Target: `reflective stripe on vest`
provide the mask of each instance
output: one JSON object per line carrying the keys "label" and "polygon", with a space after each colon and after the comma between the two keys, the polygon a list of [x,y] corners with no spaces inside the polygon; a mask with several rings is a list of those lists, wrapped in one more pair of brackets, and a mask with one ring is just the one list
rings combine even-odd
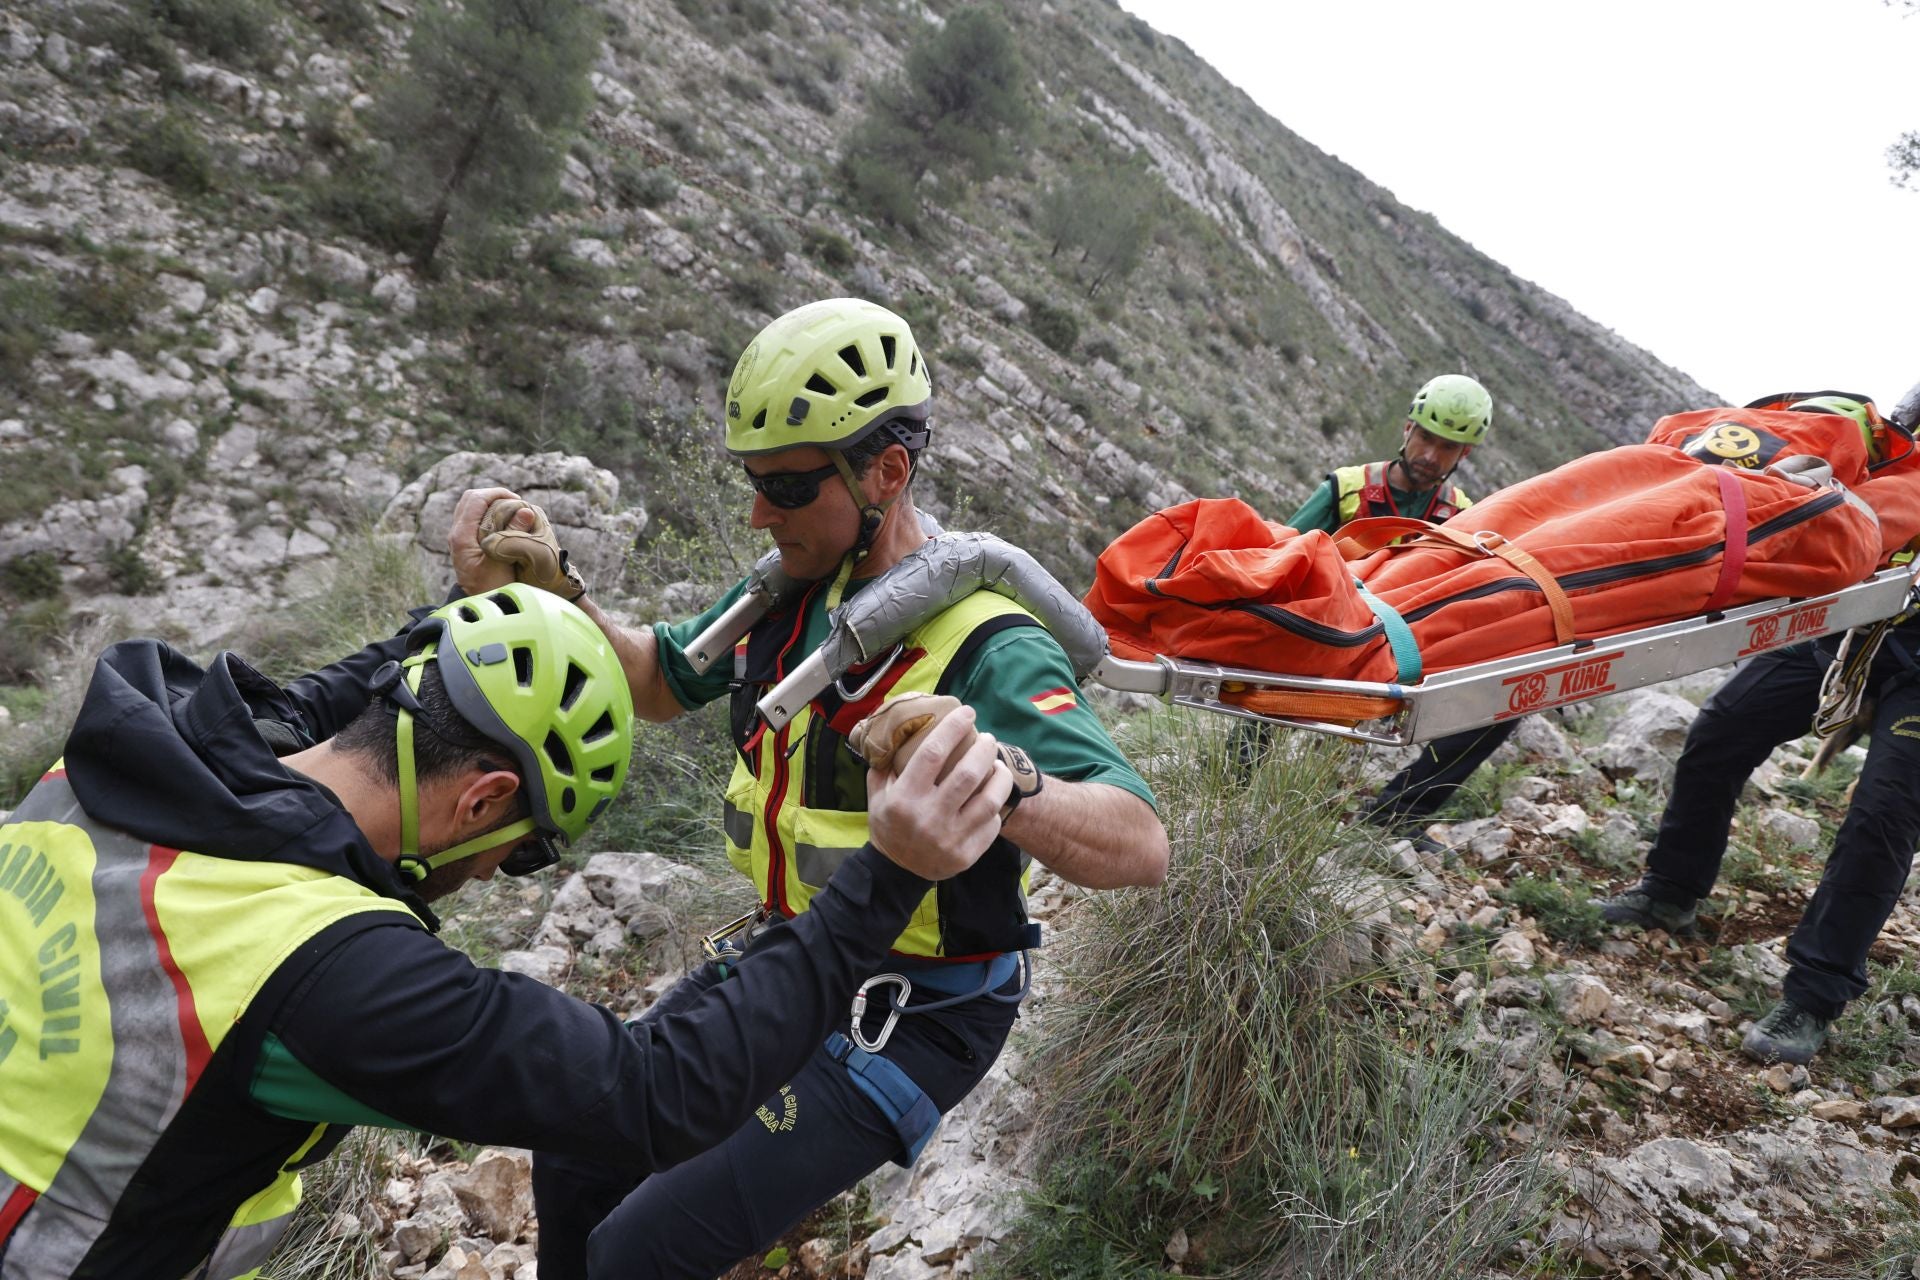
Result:
{"label": "reflective stripe on vest", "polygon": [[1436,488],[1424,512],[1401,512],[1393,501],[1387,481],[1389,462],[1339,468],[1328,477],[1336,485],[1338,522],[1343,525],[1357,518],[1393,515],[1409,515],[1435,523],[1442,523],[1472,505],[1471,499],[1457,486],[1446,486],[1448,498],[1442,500],[1440,488]]}
{"label": "reflective stripe on vest", "polygon": [[[808,765],[819,763],[818,752],[837,752],[850,723],[835,728],[824,719],[816,700],[776,735],[736,723],[737,760],[725,794],[723,821],[730,861],[752,879],[763,904],[789,916],[805,910],[813,895],[824,888],[839,865],[867,842],[868,829],[862,789],[857,810],[810,806],[823,798],[808,794]],[[1026,925],[1024,902],[1030,860],[1003,838],[973,869],[930,890],[892,948],[903,955],[974,959],[1017,947]],[[910,692],[934,692],[962,647],[979,628],[1010,617],[1036,626],[1031,614],[998,593],[982,591],[969,596],[908,635],[891,667],[875,677],[875,691],[856,705],[862,715],[891,699]],[[786,615],[763,624],[790,629],[796,624]],[[736,654],[736,675],[745,680],[744,648]],[[759,686],[747,685],[735,696],[759,695]],[[1000,939],[994,945],[974,946],[979,938]],[[837,720],[855,716],[845,709]]]}
{"label": "reflective stripe on vest", "polygon": [[[298,946],[341,919],[364,911],[408,909],[349,880],[312,868],[217,858],[150,845],[86,817],[58,765],[0,828],[0,1161],[0,1192],[22,1185],[37,1195],[6,1239],[0,1280],[37,1280],[70,1275],[98,1240],[128,1184],[175,1118],[208,1062],[262,985]],[[284,1171],[227,1221],[246,1237],[215,1252],[237,1263],[237,1274],[263,1261],[299,1198],[298,1175]]]}

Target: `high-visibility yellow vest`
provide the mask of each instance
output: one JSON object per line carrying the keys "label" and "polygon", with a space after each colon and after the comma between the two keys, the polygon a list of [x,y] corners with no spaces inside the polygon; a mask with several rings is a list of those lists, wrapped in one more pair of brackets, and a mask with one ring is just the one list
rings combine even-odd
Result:
{"label": "high-visibility yellow vest", "polygon": [[1441,523],[1471,506],[1472,500],[1457,486],[1445,485],[1436,489],[1424,512],[1400,512],[1394,504],[1387,481],[1388,461],[1343,467],[1329,475],[1336,485],[1338,521],[1343,525],[1357,518],[1379,516],[1406,515],[1436,523]]}
{"label": "high-visibility yellow vest", "polygon": [[[343,877],[300,865],[215,857],[151,845],[88,818],[57,764],[0,828],[0,1241],[6,1245],[0,1280],[49,1280],[70,1275],[105,1230],[115,1205],[196,1086],[201,1073],[264,984],[297,948],[324,929],[358,912],[393,911],[414,918],[404,905]],[[251,1275],[267,1259],[300,1199],[300,1177],[286,1168],[237,1208],[202,1274],[214,1280]],[[326,1132],[319,1124],[284,1164],[293,1166]]]}
{"label": "high-visibility yellow vest", "polygon": [[[958,657],[1007,626],[1041,625],[1019,605],[992,591],[972,594],[905,637],[892,657],[841,680],[775,734],[753,716],[753,703],[807,654],[796,644],[808,604],[763,622],[736,646],[733,726],[738,758],[725,794],[724,825],[730,861],[752,879],[765,907],[789,917],[805,910],[837,867],[868,841],[865,769],[844,743],[853,725],[889,700],[910,692],[942,693]],[[1030,858],[1002,836],[973,867],[931,889],[894,945],[895,952],[918,957],[976,959],[1031,945],[1025,898]]]}

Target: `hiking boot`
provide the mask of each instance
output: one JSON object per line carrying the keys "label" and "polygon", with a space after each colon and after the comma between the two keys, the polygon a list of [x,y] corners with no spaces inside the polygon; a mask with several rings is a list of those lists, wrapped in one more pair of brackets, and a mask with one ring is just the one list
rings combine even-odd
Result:
{"label": "hiking boot", "polygon": [[1748,1030],[1742,1041],[1742,1050],[1749,1056],[1763,1063],[1781,1062],[1806,1064],[1826,1042],[1830,1021],[1786,999],[1782,1000]]}
{"label": "hiking boot", "polygon": [[1609,897],[1590,899],[1591,904],[1599,908],[1603,920],[1611,924],[1633,924],[1645,929],[1657,928],[1673,933],[1692,931],[1697,919],[1696,903],[1690,902],[1683,906],[1654,897],[1645,891],[1644,886],[1636,886]]}

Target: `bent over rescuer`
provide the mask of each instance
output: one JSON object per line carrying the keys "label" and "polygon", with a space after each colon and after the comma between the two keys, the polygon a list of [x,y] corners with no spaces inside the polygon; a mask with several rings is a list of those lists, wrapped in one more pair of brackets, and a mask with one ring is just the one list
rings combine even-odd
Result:
{"label": "bent over rescuer", "polygon": [[154,639],[117,644],[99,659],[64,755],[0,827],[0,1280],[224,1280],[257,1272],[300,1201],[300,1170],[327,1156],[355,1123],[422,1129],[469,1141],[588,1153],[636,1172],[679,1163],[726,1135],[811,1054],[935,879],[962,871],[995,839],[1011,781],[985,738],[961,753],[966,716],[927,735],[936,760],[875,781],[868,841],[842,864],[806,917],[766,930],[728,983],[641,1027],[519,975],[479,968],[436,939],[430,901],[470,880],[550,866],[619,793],[632,745],[632,703],[619,661],[592,621],[555,595],[516,584],[448,604],[398,635],[281,689],[230,652],[203,669]]}

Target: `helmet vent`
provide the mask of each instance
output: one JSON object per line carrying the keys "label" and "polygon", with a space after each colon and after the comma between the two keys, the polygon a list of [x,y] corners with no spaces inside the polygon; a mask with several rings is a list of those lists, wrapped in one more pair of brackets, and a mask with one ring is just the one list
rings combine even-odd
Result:
{"label": "helmet vent", "polygon": [[503,614],[511,615],[520,613],[521,609],[518,603],[509,593],[499,592],[488,597],[491,602],[497,606]]}
{"label": "helmet vent", "polygon": [[571,711],[588,683],[588,676],[579,666],[569,662],[559,706],[562,711]]}
{"label": "helmet vent", "polygon": [[556,772],[571,778],[575,774],[571,757],[564,743],[556,732],[550,731],[543,743],[543,749]]}
{"label": "helmet vent", "polygon": [[889,372],[894,369],[897,356],[897,340],[891,335],[884,335],[880,338],[885,364]]}
{"label": "helmet vent", "polygon": [[884,385],[875,388],[857,398],[854,403],[861,408],[871,408],[884,403],[890,394],[891,386]]}
{"label": "helmet vent", "polygon": [[524,645],[514,647],[512,651],[516,680],[520,687],[530,689],[533,684],[533,654],[530,648]]}
{"label": "helmet vent", "polygon": [[857,347],[850,344],[839,351],[839,356],[854,372],[858,377],[865,378],[867,374],[863,359]]}
{"label": "helmet vent", "polygon": [[610,735],[614,732],[614,725],[609,711],[603,711],[602,715],[582,736],[581,742],[585,745],[590,745],[599,741]]}
{"label": "helmet vent", "polygon": [[920,360],[916,350],[910,358],[909,371],[909,377],[918,376],[920,369]]}
{"label": "helmet vent", "polygon": [[805,387],[814,393],[830,397],[837,395],[837,388],[817,370],[809,379]]}
{"label": "helmet vent", "polygon": [[470,623],[477,623],[480,619],[480,613],[469,604],[464,604],[459,607],[458,612],[463,621]]}
{"label": "helmet vent", "polygon": [[566,787],[561,791],[560,804],[563,812],[571,813],[576,805],[576,795],[573,787]]}
{"label": "helmet vent", "polygon": [[753,429],[757,430],[765,428],[767,412],[763,407],[755,416],[752,422]]}
{"label": "helmet vent", "polygon": [[590,771],[590,777],[594,782],[604,784],[612,782],[617,767],[610,764]]}

